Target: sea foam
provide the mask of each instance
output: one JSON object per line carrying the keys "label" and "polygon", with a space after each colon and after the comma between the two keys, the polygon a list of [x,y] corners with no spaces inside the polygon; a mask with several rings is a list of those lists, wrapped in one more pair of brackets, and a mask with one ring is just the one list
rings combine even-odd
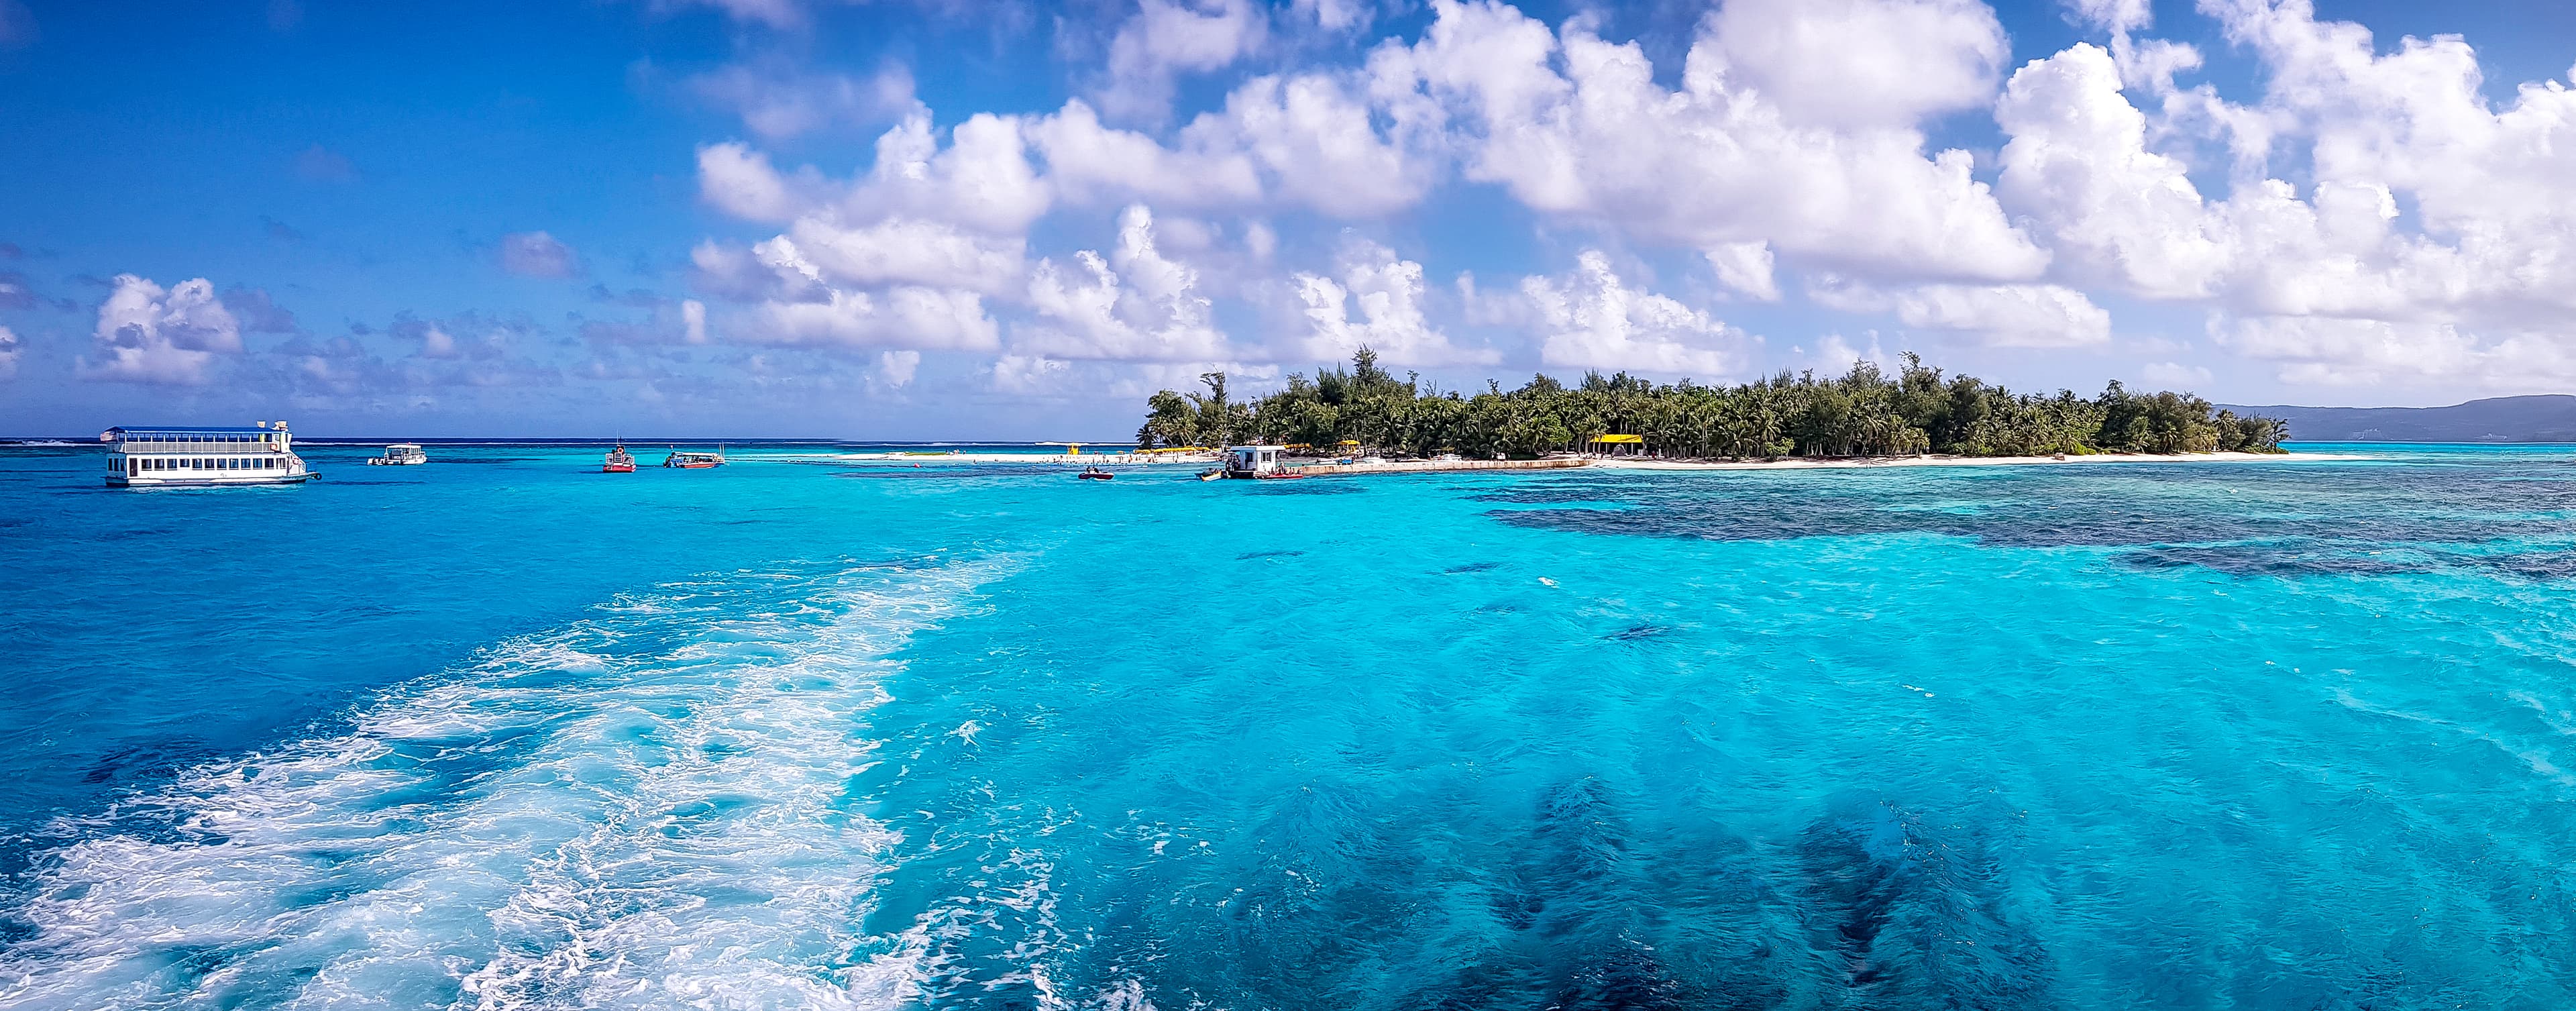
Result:
{"label": "sea foam", "polygon": [[346,730],[199,768],[84,825],[62,827],[80,839],[41,860],[20,918],[33,928],[0,955],[0,1004],[18,1008],[175,1007],[893,1007],[916,993],[922,938],[871,939],[856,932],[895,834],[854,809],[845,788],[875,750],[861,724],[907,635],[958,611],[999,561],[743,574],[624,598],[571,627],[498,645],[471,667],[385,696],[351,714]]}

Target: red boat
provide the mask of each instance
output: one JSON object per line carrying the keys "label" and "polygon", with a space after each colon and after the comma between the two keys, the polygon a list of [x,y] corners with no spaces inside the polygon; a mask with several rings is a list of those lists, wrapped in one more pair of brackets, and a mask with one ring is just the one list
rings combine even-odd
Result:
{"label": "red boat", "polygon": [[606,454],[602,468],[603,473],[632,473],[636,471],[636,464],[633,457],[620,445],[610,453]]}

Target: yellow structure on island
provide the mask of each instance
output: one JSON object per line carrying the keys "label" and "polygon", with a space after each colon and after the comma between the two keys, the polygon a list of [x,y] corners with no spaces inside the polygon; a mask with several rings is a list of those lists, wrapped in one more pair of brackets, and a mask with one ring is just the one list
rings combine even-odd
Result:
{"label": "yellow structure on island", "polygon": [[1634,454],[1642,454],[1644,440],[1641,435],[1629,434],[1607,434],[1590,439],[1586,446],[1590,451],[1615,454],[1623,452]]}

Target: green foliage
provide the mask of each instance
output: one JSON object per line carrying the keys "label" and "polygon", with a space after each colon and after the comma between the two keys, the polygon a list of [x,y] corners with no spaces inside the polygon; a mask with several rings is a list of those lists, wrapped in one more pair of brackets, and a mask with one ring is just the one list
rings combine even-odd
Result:
{"label": "green foliage", "polygon": [[1656,383],[1626,374],[1589,373],[1571,388],[1542,373],[1514,391],[1493,382],[1473,396],[1435,390],[1412,375],[1400,380],[1379,366],[1375,352],[1363,347],[1350,364],[1289,377],[1286,388],[1247,405],[1230,401],[1223,372],[1202,375],[1205,394],[1163,391],[1149,397],[1140,448],[1256,441],[1328,447],[1352,439],[1373,451],[1404,455],[1456,452],[1475,458],[1526,457],[1577,449],[1605,434],[1639,434],[1650,454],[1706,458],[1901,455],[1930,452],[1974,456],[2235,451],[2276,452],[2287,430],[2279,419],[2237,416],[2188,393],[2131,394],[2116,380],[2099,396],[2017,394],[1968,376],[1947,376],[1909,352],[1893,376],[1864,361],[1837,379],[1785,372],[1735,387]]}

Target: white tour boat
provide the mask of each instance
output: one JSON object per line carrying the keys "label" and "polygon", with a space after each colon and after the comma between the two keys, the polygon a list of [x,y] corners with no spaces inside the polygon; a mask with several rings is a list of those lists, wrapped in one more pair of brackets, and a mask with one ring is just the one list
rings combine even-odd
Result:
{"label": "white tour boat", "polygon": [[293,450],[287,422],[260,422],[253,428],[175,426],[112,428],[101,434],[100,441],[111,444],[106,463],[106,485],[113,487],[166,487],[293,484],[318,477]]}
{"label": "white tour boat", "polygon": [[393,444],[388,446],[383,456],[367,459],[368,465],[415,465],[424,464],[429,460],[421,445],[415,444]]}

